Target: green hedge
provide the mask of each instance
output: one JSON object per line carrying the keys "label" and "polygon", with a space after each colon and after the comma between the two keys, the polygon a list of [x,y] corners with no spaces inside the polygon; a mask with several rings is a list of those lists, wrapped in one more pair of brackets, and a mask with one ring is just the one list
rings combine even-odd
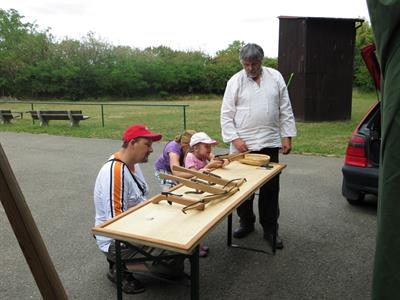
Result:
{"label": "green hedge", "polygon": [[[154,95],[164,98],[169,95],[190,94],[222,94],[228,79],[241,68],[238,57],[239,50],[244,43],[236,40],[225,49],[218,52],[212,57],[200,51],[176,51],[164,46],[142,49],[120,46],[114,46],[95,37],[93,33],[89,33],[81,41],[68,39],[57,41],[48,30],[40,31],[36,24],[22,22],[22,18],[16,10],[0,10],[0,97],[34,98],[58,98],[75,100],[93,98],[129,98]],[[355,62],[355,86],[365,90],[370,90],[372,86],[360,57],[356,53]],[[369,39],[370,27],[362,25],[363,40],[357,41],[357,46]],[[264,65],[277,67],[277,58],[266,58]]]}

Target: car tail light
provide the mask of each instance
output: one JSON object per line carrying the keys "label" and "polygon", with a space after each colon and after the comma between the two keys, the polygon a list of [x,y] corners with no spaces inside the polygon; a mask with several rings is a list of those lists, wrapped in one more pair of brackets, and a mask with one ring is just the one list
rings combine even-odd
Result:
{"label": "car tail light", "polygon": [[368,164],[368,160],[366,154],[366,141],[364,137],[359,135],[353,135],[350,140],[347,147],[345,159],[345,164],[360,167],[366,167]]}

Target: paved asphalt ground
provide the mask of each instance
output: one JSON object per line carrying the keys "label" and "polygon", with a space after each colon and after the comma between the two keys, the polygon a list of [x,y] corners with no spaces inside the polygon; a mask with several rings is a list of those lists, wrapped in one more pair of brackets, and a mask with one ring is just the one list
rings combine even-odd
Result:
{"label": "paved asphalt ground", "polygon": [[[274,256],[226,247],[226,222],[222,222],[204,241],[211,248],[209,257],[200,259],[200,299],[277,299],[281,300],[304,299],[370,299],[376,224],[376,199],[372,198],[362,207],[351,207],[341,195],[341,168],[343,159],[329,157],[290,155],[281,158],[288,165],[281,177],[281,201],[280,233],[286,247]],[[116,289],[106,277],[107,266],[104,257],[98,250],[90,231],[94,222],[94,212],[92,194],[95,178],[102,164],[120,145],[120,141],[0,132],[0,142],[5,151],[63,284],[70,299],[116,299]],[[4,211],[0,205],[0,299],[41,299],[40,294]],[[124,299],[190,299],[190,288],[183,283],[173,284],[141,276],[147,287],[146,293],[136,295],[124,295]],[[156,143],[149,163],[142,167],[154,194],[159,193],[152,172],[153,162],[161,151],[163,144]],[[262,229],[257,225],[256,231],[239,243],[256,248],[267,247],[266,242],[262,240]],[[234,227],[238,223],[234,213]]]}

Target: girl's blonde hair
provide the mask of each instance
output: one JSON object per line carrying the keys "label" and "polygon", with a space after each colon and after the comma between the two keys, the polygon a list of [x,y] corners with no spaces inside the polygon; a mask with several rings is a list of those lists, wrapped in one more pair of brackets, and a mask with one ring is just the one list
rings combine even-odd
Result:
{"label": "girl's blonde hair", "polygon": [[184,144],[189,144],[190,142],[191,136],[197,132],[193,130],[185,130],[184,132],[176,136],[174,140],[179,143]]}
{"label": "girl's blonde hair", "polygon": [[[184,155],[185,157],[188,152],[189,152],[190,146],[189,147],[191,136],[197,132],[193,130],[185,130],[184,132],[176,136],[174,140],[176,142],[181,144]],[[182,161],[181,164],[182,166],[183,162],[184,157],[182,157]]]}

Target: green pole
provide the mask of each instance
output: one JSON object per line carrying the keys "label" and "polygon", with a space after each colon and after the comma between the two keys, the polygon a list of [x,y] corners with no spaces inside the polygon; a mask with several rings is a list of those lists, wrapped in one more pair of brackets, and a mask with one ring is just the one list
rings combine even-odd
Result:
{"label": "green pole", "polygon": [[101,113],[102,123],[102,127],[104,127],[104,113],[103,104],[101,104]]}
{"label": "green pole", "polygon": [[[31,108],[32,112],[34,109],[34,105],[35,104],[31,103]],[[34,126],[34,122],[35,124],[33,117],[32,119],[32,123]]]}
{"label": "green pole", "polygon": [[290,75],[287,85],[287,87],[288,89],[291,82],[294,75],[293,71]]}
{"label": "green pole", "polygon": [[183,112],[184,126],[184,130],[186,130],[186,106],[183,106]]}

